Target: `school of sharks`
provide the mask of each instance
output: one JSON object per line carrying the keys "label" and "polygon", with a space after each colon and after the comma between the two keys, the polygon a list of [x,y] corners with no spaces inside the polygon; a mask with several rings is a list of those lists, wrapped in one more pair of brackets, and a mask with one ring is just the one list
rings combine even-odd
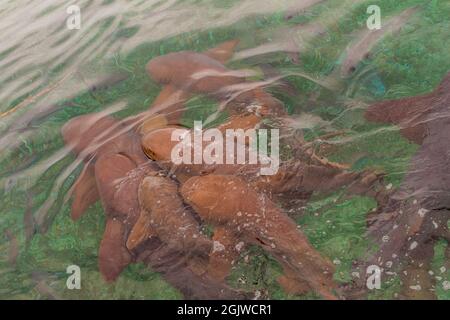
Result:
{"label": "school of sharks", "polygon": [[[66,157],[72,162],[45,193],[47,197],[39,202],[26,166],[15,171],[1,169],[4,197],[16,187],[24,191],[23,227],[15,229],[12,223],[0,226],[3,238],[0,248],[10,269],[20,268],[21,254],[37,248],[36,237],[51,231],[60,215],[70,215],[70,225],[80,225],[88,215],[102,215],[97,252],[90,258],[105,284],[113,285],[135,265],[142,265],[159,275],[185,299],[269,299],[271,294],[229,283],[233,272],[253,249],[277,266],[276,285],[288,297],[312,297],[331,300],[368,299],[376,281],[367,270],[373,270],[382,279],[397,276],[399,283],[395,299],[437,299],[437,287],[450,290],[450,283],[434,273],[436,246],[444,244],[444,260],[438,269],[445,273],[450,262],[450,174],[449,170],[450,102],[450,69],[443,65],[437,83],[428,91],[396,98],[381,95],[365,100],[350,94],[365,68],[385,41],[402,41],[401,35],[431,4],[406,6],[381,18],[379,28],[369,28],[372,11],[362,11],[363,22],[331,70],[319,76],[302,68],[312,40],[325,37],[336,27],[338,16],[347,10],[345,6],[334,8],[325,19],[301,20],[318,7],[327,5],[328,1],[305,1],[283,8],[280,20],[290,23],[275,32],[273,41],[248,47],[246,32],[232,32],[222,40],[198,49],[161,50],[136,66],[157,94],[146,98],[139,109],[103,105],[95,94],[109,91],[134,77],[115,74],[88,87],[88,94],[95,98],[96,108],[71,114],[58,124],[57,134],[63,145],[53,160],[43,164],[40,155],[30,159],[29,168],[37,163],[42,173]],[[336,155],[344,144],[352,139],[351,132],[311,111],[321,98],[312,91],[307,97],[289,81],[294,77],[332,93],[332,98],[351,110],[357,104],[361,126],[394,134],[413,150],[398,183],[393,185],[383,167],[369,165],[357,168],[351,154],[343,160]],[[374,208],[364,214],[363,237],[371,248],[350,263],[348,281],[337,280],[340,261],[318,248],[299,220],[307,207],[319,198],[338,194],[339,198],[326,204],[330,208],[339,207],[341,199],[372,199]],[[56,82],[0,111],[1,128],[0,148],[13,154],[41,123],[73,107],[76,95],[57,102],[28,108],[54,90],[61,82]],[[33,272],[33,288],[43,297],[59,298],[48,285],[48,274]],[[216,107],[200,116],[191,105],[199,97]],[[281,71],[276,68],[277,58],[292,67]],[[368,139],[372,131],[366,131],[356,139]],[[55,205],[66,206],[68,210],[51,210]],[[12,138],[19,133],[27,136],[21,140]],[[0,69],[5,58],[0,48]],[[292,108],[291,101],[303,101]],[[0,295],[8,290],[0,287]]]}

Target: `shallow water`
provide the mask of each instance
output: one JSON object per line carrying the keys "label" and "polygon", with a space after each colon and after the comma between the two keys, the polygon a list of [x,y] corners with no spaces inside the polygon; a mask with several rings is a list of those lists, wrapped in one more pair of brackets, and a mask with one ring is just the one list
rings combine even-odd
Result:
{"label": "shallow water", "polygon": [[[250,0],[173,0],[161,1],[93,0],[72,2],[80,7],[81,29],[70,30],[67,25],[69,2],[60,0],[5,0],[0,3],[0,154],[0,298],[7,299],[114,299],[171,299],[183,296],[157,273],[142,264],[130,265],[113,284],[103,281],[97,267],[98,249],[105,223],[103,208],[99,202],[90,207],[84,217],[74,223],[70,218],[71,187],[83,168],[83,158],[75,157],[60,135],[62,126],[74,117],[101,111],[122,120],[146,111],[161,90],[161,85],[151,79],[145,69],[147,62],[156,57],[183,50],[203,52],[225,41],[238,39],[239,43],[228,67],[254,81],[240,90],[246,90],[257,82],[281,102],[291,117],[289,133],[303,135],[308,142],[337,131],[342,132],[329,140],[324,154],[330,161],[348,164],[352,171],[371,169],[385,172],[385,186],[396,188],[401,184],[410,162],[419,147],[401,136],[397,127],[370,123],[363,116],[365,109],[375,101],[415,96],[433,91],[450,69],[450,2],[437,0],[428,2],[409,0],[396,3],[389,1],[282,0],[272,1]],[[335,277],[343,284],[351,280],[351,263],[361,258],[370,244],[365,236],[365,216],[377,206],[372,197],[360,196],[344,197],[340,188],[332,193],[316,193],[309,202],[289,206],[293,219],[300,224],[314,246],[337,265]],[[229,279],[230,285],[273,298],[299,298],[285,294],[276,281],[281,269],[271,255],[251,247],[241,258]],[[227,120],[227,114],[218,112],[222,104],[209,97],[194,94],[186,104],[182,125],[191,126],[194,120],[211,121],[212,126]],[[369,16],[367,9],[372,3],[381,7],[381,22],[388,32],[370,38],[366,23]],[[66,289],[68,265],[79,265],[82,273],[82,287],[79,291]],[[437,243],[432,267],[439,269],[444,265],[443,243]],[[391,298],[398,289],[393,281],[373,296]],[[449,276],[447,271],[436,283],[439,298],[450,298],[443,284]],[[416,6],[414,10],[402,18],[399,14]]]}

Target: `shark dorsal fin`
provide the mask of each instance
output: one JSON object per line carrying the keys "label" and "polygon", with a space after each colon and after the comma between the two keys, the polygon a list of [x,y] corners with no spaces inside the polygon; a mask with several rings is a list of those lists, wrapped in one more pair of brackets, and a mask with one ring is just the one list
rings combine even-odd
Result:
{"label": "shark dorsal fin", "polygon": [[233,56],[234,52],[235,49],[239,42],[239,40],[235,39],[236,40],[232,40],[222,43],[219,45],[204,52],[204,54],[215,60],[216,60],[224,64]]}

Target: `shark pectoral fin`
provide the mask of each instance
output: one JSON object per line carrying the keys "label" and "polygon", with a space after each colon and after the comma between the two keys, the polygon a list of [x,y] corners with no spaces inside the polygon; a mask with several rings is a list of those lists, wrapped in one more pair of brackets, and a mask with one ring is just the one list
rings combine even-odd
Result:
{"label": "shark pectoral fin", "polygon": [[[224,281],[228,277],[230,273],[235,260],[238,258],[240,250],[236,249],[239,247],[238,242],[239,242],[234,233],[227,228],[223,227],[216,227],[214,230],[213,240],[216,245],[211,252],[209,258],[209,264],[207,270],[208,274],[214,279],[220,281]],[[244,244],[242,241],[242,247]]]}
{"label": "shark pectoral fin", "polygon": [[137,221],[133,227],[128,237],[126,245],[129,250],[133,250],[148,239],[156,235],[153,230],[151,226],[150,217],[149,213],[145,210],[142,210],[140,215]]}
{"label": "shark pectoral fin", "polygon": [[[191,94],[176,87],[170,84],[164,86],[159,94],[153,102],[149,110],[153,113],[164,114],[164,121],[168,124],[178,124],[185,109],[184,102],[190,98]],[[142,133],[150,132],[146,131]]]}
{"label": "shark pectoral fin", "polygon": [[125,239],[126,229],[123,223],[117,219],[107,219],[105,231],[102,240],[100,244],[98,261],[100,273],[107,282],[114,281],[127,266],[131,263],[132,259],[131,255],[125,246]]}
{"label": "shark pectoral fin", "polygon": [[[128,174],[136,168],[136,164],[126,154],[108,154],[100,157],[95,164],[95,178],[100,197],[107,217],[110,217],[109,212],[114,212],[124,218],[128,217],[130,209],[133,207],[137,200],[135,198],[137,197],[134,192],[130,192],[126,193],[121,191],[122,184],[125,184]],[[120,197],[116,196],[120,192]]]}
{"label": "shark pectoral fin", "polygon": [[215,47],[204,52],[204,54],[211,58],[216,60],[224,64],[234,55],[234,51],[239,42],[239,40],[238,39],[234,39],[223,43]]}
{"label": "shark pectoral fin", "polygon": [[95,175],[95,169],[94,165],[90,164],[86,164],[77,180],[74,185],[72,190],[73,190],[74,199],[73,200],[71,210],[71,218],[75,221],[79,219],[90,206],[99,200],[99,195],[96,184]]}
{"label": "shark pectoral fin", "polygon": [[283,271],[284,271],[283,275],[279,276],[276,280],[286,293],[293,295],[303,295],[311,291],[311,289],[307,282],[301,279],[291,267],[287,263],[282,263]]}

